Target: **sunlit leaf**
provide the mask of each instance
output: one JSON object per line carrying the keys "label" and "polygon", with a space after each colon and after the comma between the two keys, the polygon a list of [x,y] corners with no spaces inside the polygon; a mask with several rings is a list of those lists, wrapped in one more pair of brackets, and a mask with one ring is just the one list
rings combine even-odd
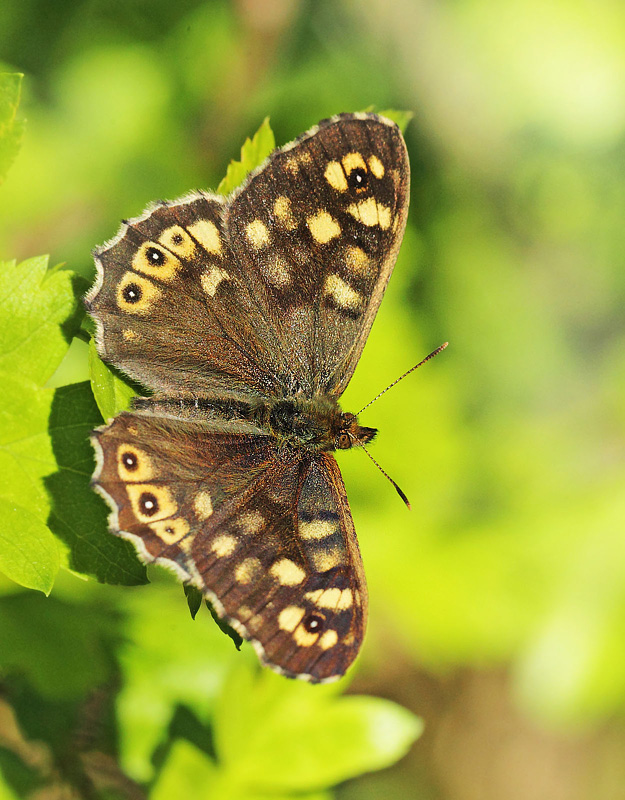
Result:
{"label": "sunlit leaf", "polygon": [[77,330],[83,313],[75,294],[73,273],[62,269],[48,269],[48,256],[39,256],[17,264],[15,261],[0,262],[0,317],[3,321],[0,327],[0,369],[29,379],[42,386],[56,369],[66,352],[73,333]]}
{"label": "sunlit leaf", "polygon": [[248,173],[260,165],[275,147],[275,138],[267,116],[252,138],[247,138],[241,149],[241,159],[237,161],[231,161],[227,169],[226,175],[217,188],[217,193],[227,195],[240,185]]}
{"label": "sunlit leaf", "polygon": [[89,360],[91,389],[103,419],[108,420],[121,411],[128,409],[132,398],[137,394],[130,385],[111,370],[102,360],[99,356],[93,338],[89,343]]}

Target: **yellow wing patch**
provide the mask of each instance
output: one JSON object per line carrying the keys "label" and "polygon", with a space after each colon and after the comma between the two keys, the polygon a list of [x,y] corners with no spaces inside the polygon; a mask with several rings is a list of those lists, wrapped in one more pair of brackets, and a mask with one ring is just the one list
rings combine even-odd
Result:
{"label": "yellow wing patch", "polygon": [[124,274],[117,288],[116,298],[119,308],[130,313],[139,314],[148,314],[154,304],[161,296],[161,290],[146,278],[130,271]]}
{"label": "yellow wing patch", "polygon": [[335,237],[339,236],[341,232],[341,228],[338,222],[326,211],[319,211],[319,212],[307,218],[306,223],[313,237],[318,243],[325,244]]}
{"label": "yellow wing patch", "polygon": [[157,278],[165,282],[172,280],[182,265],[178,258],[160,245],[154,242],[149,241],[143,243],[138,250],[132,260],[132,268],[149,276]]}
{"label": "yellow wing patch", "polygon": [[214,255],[221,255],[222,245],[221,236],[215,223],[209,220],[202,219],[188,226],[188,231],[200,244],[206,251]]}
{"label": "yellow wing patch", "polygon": [[267,226],[261,220],[257,219],[249,223],[246,227],[246,235],[251,245],[256,249],[260,249],[268,245],[270,240],[269,232]]}

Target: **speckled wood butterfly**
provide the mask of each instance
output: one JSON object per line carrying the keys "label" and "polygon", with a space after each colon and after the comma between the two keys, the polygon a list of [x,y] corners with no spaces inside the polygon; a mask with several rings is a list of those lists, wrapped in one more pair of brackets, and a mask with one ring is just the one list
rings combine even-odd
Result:
{"label": "speckled wood butterfly", "polygon": [[175,570],[185,582],[195,584],[230,625],[253,644],[263,662],[283,674],[318,682],[340,678],[357,655],[365,632],[368,599],[361,558],[342,478],[332,451],[368,444],[377,430],[361,426],[354,414],[341,411],[338,401],[355,369],[394,265],[406,223],[409,194],[409,165],[404,139],[395,123],[373,113],[354,113],[326,119],[288,145],[277,150],[228,198],[199,191],[149,208],[142,216],[123,224],[117,236],[95,252],[98,277],[85,302],[97,325],[97,347],[102,357],[153,392],[92,434],[98,461],[93,484],[112,507],[111,530],[133,542],[144,561],[156,561]]}

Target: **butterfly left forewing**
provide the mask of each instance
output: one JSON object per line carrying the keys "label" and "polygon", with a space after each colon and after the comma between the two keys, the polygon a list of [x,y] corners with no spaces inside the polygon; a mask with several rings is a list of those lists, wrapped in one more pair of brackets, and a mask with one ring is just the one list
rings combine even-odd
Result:
{"label": "butterfly left forewing", "polygon": [[357,654],[365,632],[367,599],[363,570],[337,464],[328,453],[312,458],[296,448],[278,449],[270,437],[210,430],[207,426],[185,420],[162,419],[125,412],[93,435],[99,457],[94,483],[112,507],[111,526],[115,532],[133,541],[145,561],[156,561],[175,570],[186,581],[194,583],[212,601],[218,613],[254,644],[264,662],[285,674],[322,682],[342,675]]}

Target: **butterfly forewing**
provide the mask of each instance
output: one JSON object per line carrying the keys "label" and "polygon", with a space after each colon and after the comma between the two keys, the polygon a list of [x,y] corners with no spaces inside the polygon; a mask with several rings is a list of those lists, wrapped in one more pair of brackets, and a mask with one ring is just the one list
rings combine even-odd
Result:
{"label": "butterfly forewing", "polygon": [[98,463],[93,483],[111,505],[111,530],[133,540],[143,560],[165,563],[202,590],[220,615],[252,642],[265,662],[286,675],[321,681],[342,676],[359,651],[366,625],[367,592],[360,554],[340,472],[332,454],[343,417],[337,401],[353,373],[392,270],[405,225],[408,203],[409,168],[403,137],[393,122],[373,114],[352,114],[325,120],[288,146],[274,152],[229,199],[198,192],[173,202],[161,203],[122,226],[118,236],[96,251],[98,278],[86,301],[96,322],[98,351],[104,358],[152,390],[154,396],[135,400],[134,413],[125,413],[93,434]]}
{"label": "butterfly forewing", "polygon": [[374,115],[361,119],[347,116],[324,123],[274,155],[262,169],[250,177],[225,210],[225,229],[236,261],[247,266],[246,271],[286,349],[287,373],[281,376],[281,382],[290,389],[294,383],[307,394],[322,393],[341,394],[353,372],[389,278],[405,226],[409,187],[409,168],[404,141],[397,127]]}

